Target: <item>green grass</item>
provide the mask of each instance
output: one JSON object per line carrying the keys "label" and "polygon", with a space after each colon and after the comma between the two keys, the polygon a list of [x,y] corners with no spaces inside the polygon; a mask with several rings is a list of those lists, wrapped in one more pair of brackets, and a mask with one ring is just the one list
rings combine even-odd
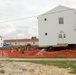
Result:
{"label": "green grass", "polygon": [[16,62],[30,62],[38,64],[51,65],[58,66],[60,68],[70,68],[74,70],[69,73],[71,73],[76,74],[76,61],[36,61],[32,60],[34,61],[30,60],[16,60]]}

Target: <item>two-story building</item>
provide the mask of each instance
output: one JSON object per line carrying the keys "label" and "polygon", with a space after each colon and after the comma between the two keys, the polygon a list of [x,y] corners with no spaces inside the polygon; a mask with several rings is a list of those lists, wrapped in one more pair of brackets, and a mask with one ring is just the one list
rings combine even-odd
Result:
{"label": "two-story building", "polygon": [[39,16],[38,15],[38,20],[39,34],[39,46],[54,46],[60,44],[76,44],[76,10],[74,9],[63,6],[59,5],[61,6],[58,6],[55,8]]}

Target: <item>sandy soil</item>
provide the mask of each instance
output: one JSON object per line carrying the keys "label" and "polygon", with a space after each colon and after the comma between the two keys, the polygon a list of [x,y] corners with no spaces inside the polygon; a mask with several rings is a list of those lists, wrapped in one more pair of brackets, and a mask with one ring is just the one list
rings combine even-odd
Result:
{"label": "sandy soil", "polygon": [[68,73],[72,70],[70,68],[66,69],[62,68],[59,68],[55,66],[49,65],[44,65],[31,63],[25,62],[6,62],[0,61],[0,75],[74,75],[76,74],[72,74]]}

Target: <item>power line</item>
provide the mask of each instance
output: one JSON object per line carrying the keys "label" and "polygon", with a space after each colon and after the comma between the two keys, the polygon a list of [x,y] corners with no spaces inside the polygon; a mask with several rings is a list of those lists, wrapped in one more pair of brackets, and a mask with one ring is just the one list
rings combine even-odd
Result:
{"label": "power line", "polygon": [[37,17],[38,16],[30,16],[32,17],[27,17],[23,18],[15,19],[7,21],[0,22],[1,23],[3,23],[13,21],[21,20],[26,19]]}
{"label": "power line", "polygon": [[45,13],[41,15],[32,16],[23,18],[15,19],[7,21],[0,22],[0,23],[4,23],[7,22],[20,20],[32,18],[40,16],[48,15],[58,13],[71,10],[75,10],[73,9],[66,9],[68,10],[64,10],[56,12],[49,13]]}

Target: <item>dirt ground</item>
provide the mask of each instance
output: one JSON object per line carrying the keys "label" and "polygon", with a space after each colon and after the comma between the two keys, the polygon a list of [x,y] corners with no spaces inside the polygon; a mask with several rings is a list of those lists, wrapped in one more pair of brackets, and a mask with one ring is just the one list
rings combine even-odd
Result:
{"label": "dirt ground", "polygon": [[72,74],[68,73],[72,70],[69,68],[65,69],[63,68],[59,68],[55,66],[51,65],[44,65],[32,63],[26,62],[12,62],[4,61],[0,61],[0,75],[74,75],[76,74]]}

